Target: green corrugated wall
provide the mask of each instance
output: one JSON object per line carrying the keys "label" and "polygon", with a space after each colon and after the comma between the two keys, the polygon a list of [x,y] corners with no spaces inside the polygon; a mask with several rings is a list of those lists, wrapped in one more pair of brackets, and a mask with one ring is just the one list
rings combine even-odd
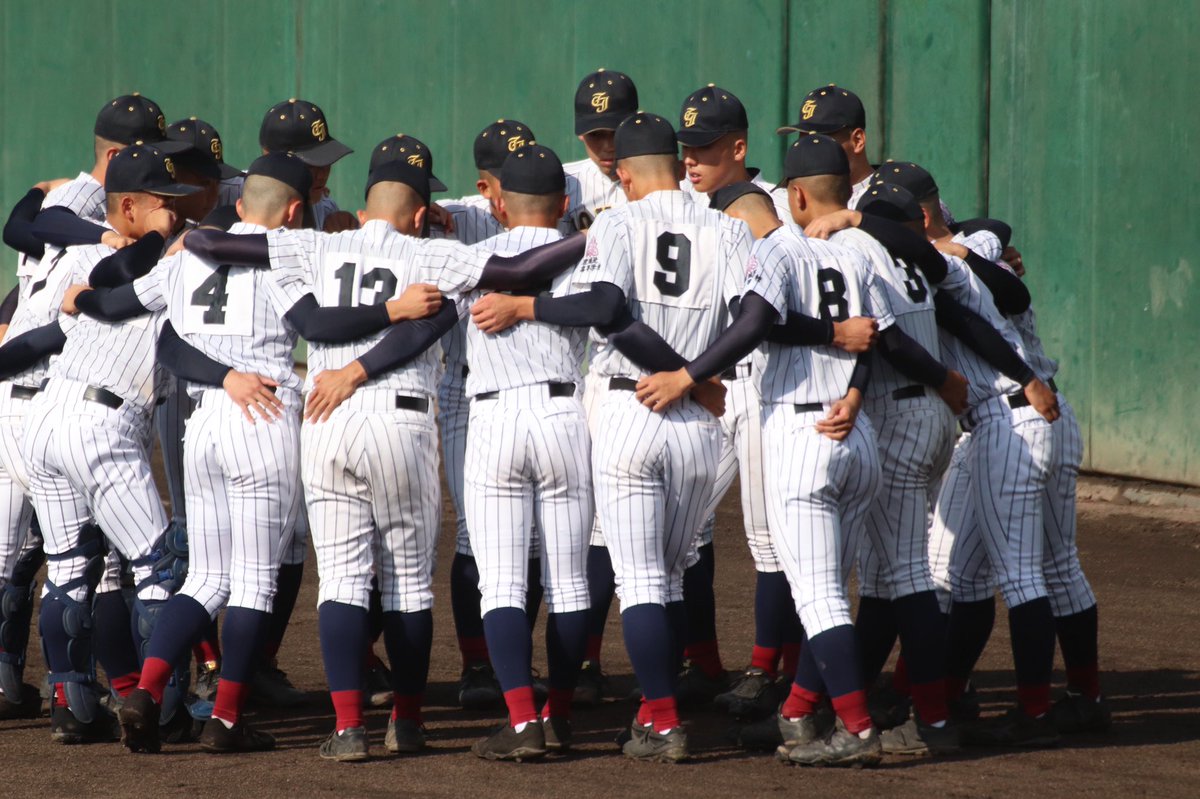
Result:
{"label": "green corrugated wall", "polygon": [[[1190,457],[1200,426],[1192,407],[1200,364],[1191,352],[1200,328],[1194,312],[1193,270],[1200,268],[1197,186],[1200,182],[1199,60],[1192,46],[1200,32],[1200,6],[1189,0],[792,0],[609,0],[603,3],[568,0],[405,2],[374,0],[159,0],[4,0],[0,7],[0,200],[7,209],[36,180],[86,169],[94,114],[105,99],[136,89],[163,103],[169,120],[196,114],[219,126],[229,161],[243,166],[256,155],[258,122],[270,103],[297,95],[323,106],[335,135],[359,151],[335,167],[331,186],[345,207],[357,207],[369,149],[387,134],[408,131],[433,148],[439,175],[462,194],[472,187],[471,141],[480,127],[500,116],[520,118],[566,159],[583,156],[571,133],[571,97],[579,76],[599,66],[627,71],[637,82],[645,108],[673,115],[687,92],[712,81],[739,94],[753,125],[750,161],[775,174],[784,143],[772,130],[795,115],[804,92],[835,81],[857,91],[867,105],[870,155],[917,160],[935,171],[947,202],[960,217],[987,212],[1015,225],[1048,351],[1061,358],[1060,384],[1077,409],[1087,444],[1086,468],[1200,485],[1200,468]],[[13,257],[5,256],[0,285],[11,286]]]}

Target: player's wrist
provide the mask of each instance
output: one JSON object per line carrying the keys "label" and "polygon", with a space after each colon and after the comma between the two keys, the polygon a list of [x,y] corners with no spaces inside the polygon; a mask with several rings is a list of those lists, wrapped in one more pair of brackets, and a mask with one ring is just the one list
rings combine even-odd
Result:
{"label": "player's wrist", "polygon": [[342,371],[351,381],[356,387],[361,385],[368,380],[370,376],[365,368],[360,361],[356,359],[345,366]]}

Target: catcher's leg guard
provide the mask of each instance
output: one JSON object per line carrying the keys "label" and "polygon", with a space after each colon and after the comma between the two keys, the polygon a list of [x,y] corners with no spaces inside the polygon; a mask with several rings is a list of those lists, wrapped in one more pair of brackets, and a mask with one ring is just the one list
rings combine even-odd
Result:
{"label": "catcher's leg guard", "polygon": [[45,561],[45,556],[40,546],[22,553],[15,565],[13,577],[0,591],[0,669],[0,690],[15,703],[21,701],[25,661],[32,616],[35,586],[34,577]]}
{"label": "catcher's leg guard", "polygon": [[[69,670],[54,670],[53,664],[59,659],[51,657],[44,634],[43,647],[47,662],[52,664],[49,680],[52,684],[62,684],[69,709],[76,718],[87,725],[98,717],[99,695],[95,686],[95,671],[92,650],[92,626],[91,596],[102,575],[107,554],[104,539],[98,527],[90,524],[81,528],[79,544],[63,553],[46,556],[51,563],[72,560],[83,560],[83,566],[80,575],[58,586],[48,578],[46,582],[47,597],[42,606],[43,630],[60,625],[67,638],[66,660],[69,664]],[[70,593],[82,587],[86,589],[83,601],[73,598]],[[60,614],[60,621],[47,618],[53,614]]]}
{"label": "catcher's leg guard", "polygon": [[[134,567],[149,565],[152,573],[137,584],[132,605],[132,618],[134,637],[140,661],[144,662],[148,644],[165,600],[141,600],[140,595],[147,587],[158,586],[173,594],[182,586],[186,578],[188,563],[187,534],[185,524],[172,521],[148,555],[133,562]],[[172,677],[164,690],[160,714],[160,724],[166,724],[172,720],[177,710],[183,706],[190,683],[190,663],[186,660],[181,664],[176,665]]]}

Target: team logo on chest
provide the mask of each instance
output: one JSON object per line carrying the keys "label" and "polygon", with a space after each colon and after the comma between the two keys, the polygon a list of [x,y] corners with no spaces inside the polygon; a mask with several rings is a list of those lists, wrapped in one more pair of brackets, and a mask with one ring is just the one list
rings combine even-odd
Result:
{"label": "team logo on chest", "polygon": [[591,106],[595,109],[597,113],[603,113],[608,109],[610,97],[607,92],[601,91],[593,94],[591,100]]}

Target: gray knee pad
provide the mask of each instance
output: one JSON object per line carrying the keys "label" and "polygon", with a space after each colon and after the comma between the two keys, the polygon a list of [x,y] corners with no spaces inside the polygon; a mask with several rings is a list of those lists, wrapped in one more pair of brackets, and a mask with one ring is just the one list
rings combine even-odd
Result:
{"label": "gray knee pad", "polygon": [[23,553],[15,565],[12,580],[0,590],[0,649],[0,690],[14,701],[19,701],[23,694],[23,675],[32,617],[33,601],[35,590],[34,577],[45,561],[45,556],[40,546]]}
{"label": "gray knee pad", "polygon": [[[80,544],[62,554],[46,556],[48,561],[84,558],[85,566],[82,574],[60,586],[46,580],[47,595],[63,605],[63,628],[69,638],[67,653],[71,668],[69,672],[50,672],[49,679],[51,683],[62,683],[71,714],[84,723],[89,723],[97,717],[99,704],[91,637],[93,626],[91,598],[104,570],[107,551],[101,531],[95,525],[87,524],[80,531]],[[84,601],[76,601],[69,593],[81,587],[87,587]]]}

